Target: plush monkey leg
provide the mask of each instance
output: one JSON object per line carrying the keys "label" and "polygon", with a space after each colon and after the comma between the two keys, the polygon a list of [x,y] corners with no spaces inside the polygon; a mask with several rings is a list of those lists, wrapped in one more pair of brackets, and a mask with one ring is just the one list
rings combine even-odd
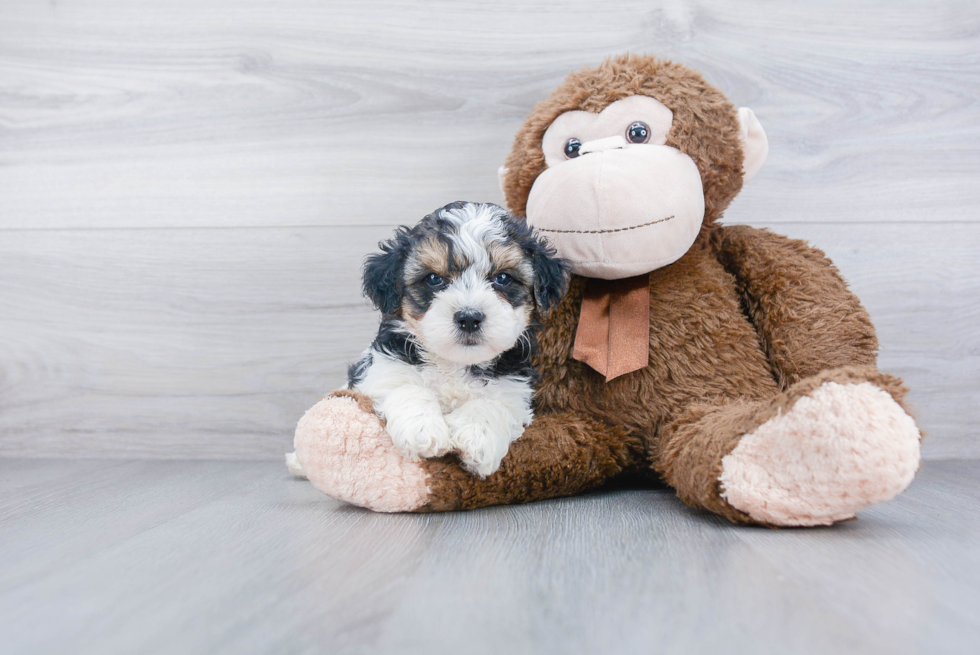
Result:
{"label": "plush monkey leg", "polygon": [[353,391],[340,391],[320,401],[304,415],[297,427],[294,443],[301,469],[317,489],[330,496],[380,512],[445,511],[511,503],[518,503],[574,494],[600,485],[629,467],[636,467],[644,458],[641,440],[593,419],[567,414],[538,416],[511,447],[496,473],[482,479],[464,470],[454,456],[413,462],[396,449],[367,398]]}
{"label": "plush monkey leg", "polygon": [[832,370],[801,380],[771,400],[720,405],[696,405],[665,428],[654,466],[687,504],[716,512],[735,522],[785,526],[827,525],[853,517],[858,511],[893,497],[908,487],[918,467],[920,431],[901,404],[905,390],[898,380],[871,367],[849,367]]}

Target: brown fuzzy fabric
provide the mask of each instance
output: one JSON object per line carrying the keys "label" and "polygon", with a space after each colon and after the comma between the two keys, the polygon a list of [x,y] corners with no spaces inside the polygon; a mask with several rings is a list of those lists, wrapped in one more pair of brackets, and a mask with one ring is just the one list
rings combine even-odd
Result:
{"label": "brown fuzzy fabric", "polygon": [[713,511],[737,523],[758,523],[753,518],[729,505],[721,496],[720,477],[722,473],[722,459],[737,446],[741,438],[775,416],[788,413],[800,398],[810,395],[824,383],[857,384],[869,381],[887,392],[905,409],[903,400],[907,390],[897,378],[880,372],[873,366],[847,367],[825,371],[796,383],[770,400],[749,402],[740,400],[723,407],[708,403],[695,404],[664,428],[659,450],[654,458],[654,465],[665,481],[676,489],[680,498],[689,505]]}
{"label": "brown fuzzy fabric", "polygon": [[681,259],[650,274],[650,349],[646,367],[608,381],[571,355],[587,279],[573,276],[567,296],[543,321],[535,364],[541,375],[536,397],[536,419],[506,455],[498,472],[483,480],[465,472],[453,456],[422,463],[430,477],[431,500],[421,511],[440,511],[528,501],[572,494],[600,485],[616,475],[641,471],[652,477],[660,474],[688,504],[716,512],[740,524],[754,521],[728,504],[720,495],[721,461],[746,434],[827,382],[872,382],[901,402],[905,391],[900,381],[875,369],[877,341],[869,317],[823,253],[803,243],[750,227],[723,227],[714,222],[741,187],[741,156],[736,109],[696,72],[677,64],[653,58],[625,55],[569,76],[553,95],[535,107],[515,139],[504,187],[510,210],[523,216],[532,182],[546,168],[540,142],[544,131],[559,114],[576,108],[596,112],[615,101],[634,94],[652,95],[673,111],[675,117],[667,143],[689,155],[701,171],[707,212],[700,237]]}
{"label": "brown fuzzy fabric", "polygon": [[782,388],[824,369],[852,365],[875,365],[878,343],[872,322],[856,296],[850,292],[835,266],[822,252],[800,241],[746,226],[733,226],[717,232],[715,245],[719,260],[734,277],[746,311],[757,327],[774,375]]}
{"label": "brown fuzzy fabric", "polygon": [[422,461],[423,467],[429,475],[430,502],[418,511],[440,511],[475,508],[490,505],[526,502],[574,494],[600,485],[607,480],[627,471],[631,463],[641,460],[643,447],[640,441],[620,427],[609,425],[585,416],[564,413],[540,416],[518,441],[513,444],[497,472],[482,480],[463,470],[454,456]]}

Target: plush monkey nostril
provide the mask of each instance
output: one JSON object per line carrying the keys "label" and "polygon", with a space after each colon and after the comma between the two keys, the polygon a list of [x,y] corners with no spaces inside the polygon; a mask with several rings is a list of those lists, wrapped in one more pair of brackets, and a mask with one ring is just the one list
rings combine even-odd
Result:
{"label": "plush monkey nostril", "polygon": [[454,320],[458,328],[462,331],[468,333],[473,333],[479,330],[485,317],[483,313],[475,310],[464,310],[454,313]]}

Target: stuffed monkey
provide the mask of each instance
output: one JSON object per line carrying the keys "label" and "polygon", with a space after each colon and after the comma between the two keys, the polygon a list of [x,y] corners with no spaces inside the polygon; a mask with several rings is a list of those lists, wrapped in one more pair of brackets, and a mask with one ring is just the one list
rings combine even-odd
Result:
{"label": "stuffed monkey", "polygon": [[535,399],[535,419],[509,451],[497,472],[483,479],[466,472],[454,456],[412,462],[395,449],[367,398],[350,391],[335,392],[308,411],[297,427],[295,443],[299,463],[313,484],[327,495],[378,511],[448,511],[577,494],[623,475],[644,475],[669,483],[685,503],[717,513],[737,523],[792,526],[829,525],[904,491],[918,470],[920,431],[904,407],[901,381],[876,369],[877,336],[868,315],[824,254],[804,243],[751,227],[719,225],[722,212],[766,158],[767,140],[751,109],[737,109],[695,70],[653,57],[625,55],[570,75],[551,96],[535,107],[519,131],[500,178],[509,208],[550,240],[574,272],[567,296],[543,321],[534,362],[541,376]]}

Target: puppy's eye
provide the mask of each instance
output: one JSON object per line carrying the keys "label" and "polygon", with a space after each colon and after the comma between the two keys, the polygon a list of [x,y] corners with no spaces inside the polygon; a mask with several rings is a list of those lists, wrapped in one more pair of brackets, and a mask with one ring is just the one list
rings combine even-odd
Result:
{"label": "puppy's eye", "polygon": [[635,144],[639,144],[646,143],[650,137],[650,128],[644,122],[638,121],[631,124],[626,131],[626,137],[628,142]]}
{"label": "puppy's eye", "polygon": [[513,280],[512,276],[507,273],[498,273],[493,279],[493,284],[499,287],[506,287],[510,285]]}
{"label": "puppy's eye", "polygon": [[440,288],[445,285],[445,279],[441,276],[435,273],[431,273],[426,276],[424,280],[427,285],[431,288]]}
{"label": "puppy's eye", "polygon": [[579,157],[579,150],[582,144],[579,139],[573,137],[568,140],[565,145],[564,150],[565,157],[568,159]]}

